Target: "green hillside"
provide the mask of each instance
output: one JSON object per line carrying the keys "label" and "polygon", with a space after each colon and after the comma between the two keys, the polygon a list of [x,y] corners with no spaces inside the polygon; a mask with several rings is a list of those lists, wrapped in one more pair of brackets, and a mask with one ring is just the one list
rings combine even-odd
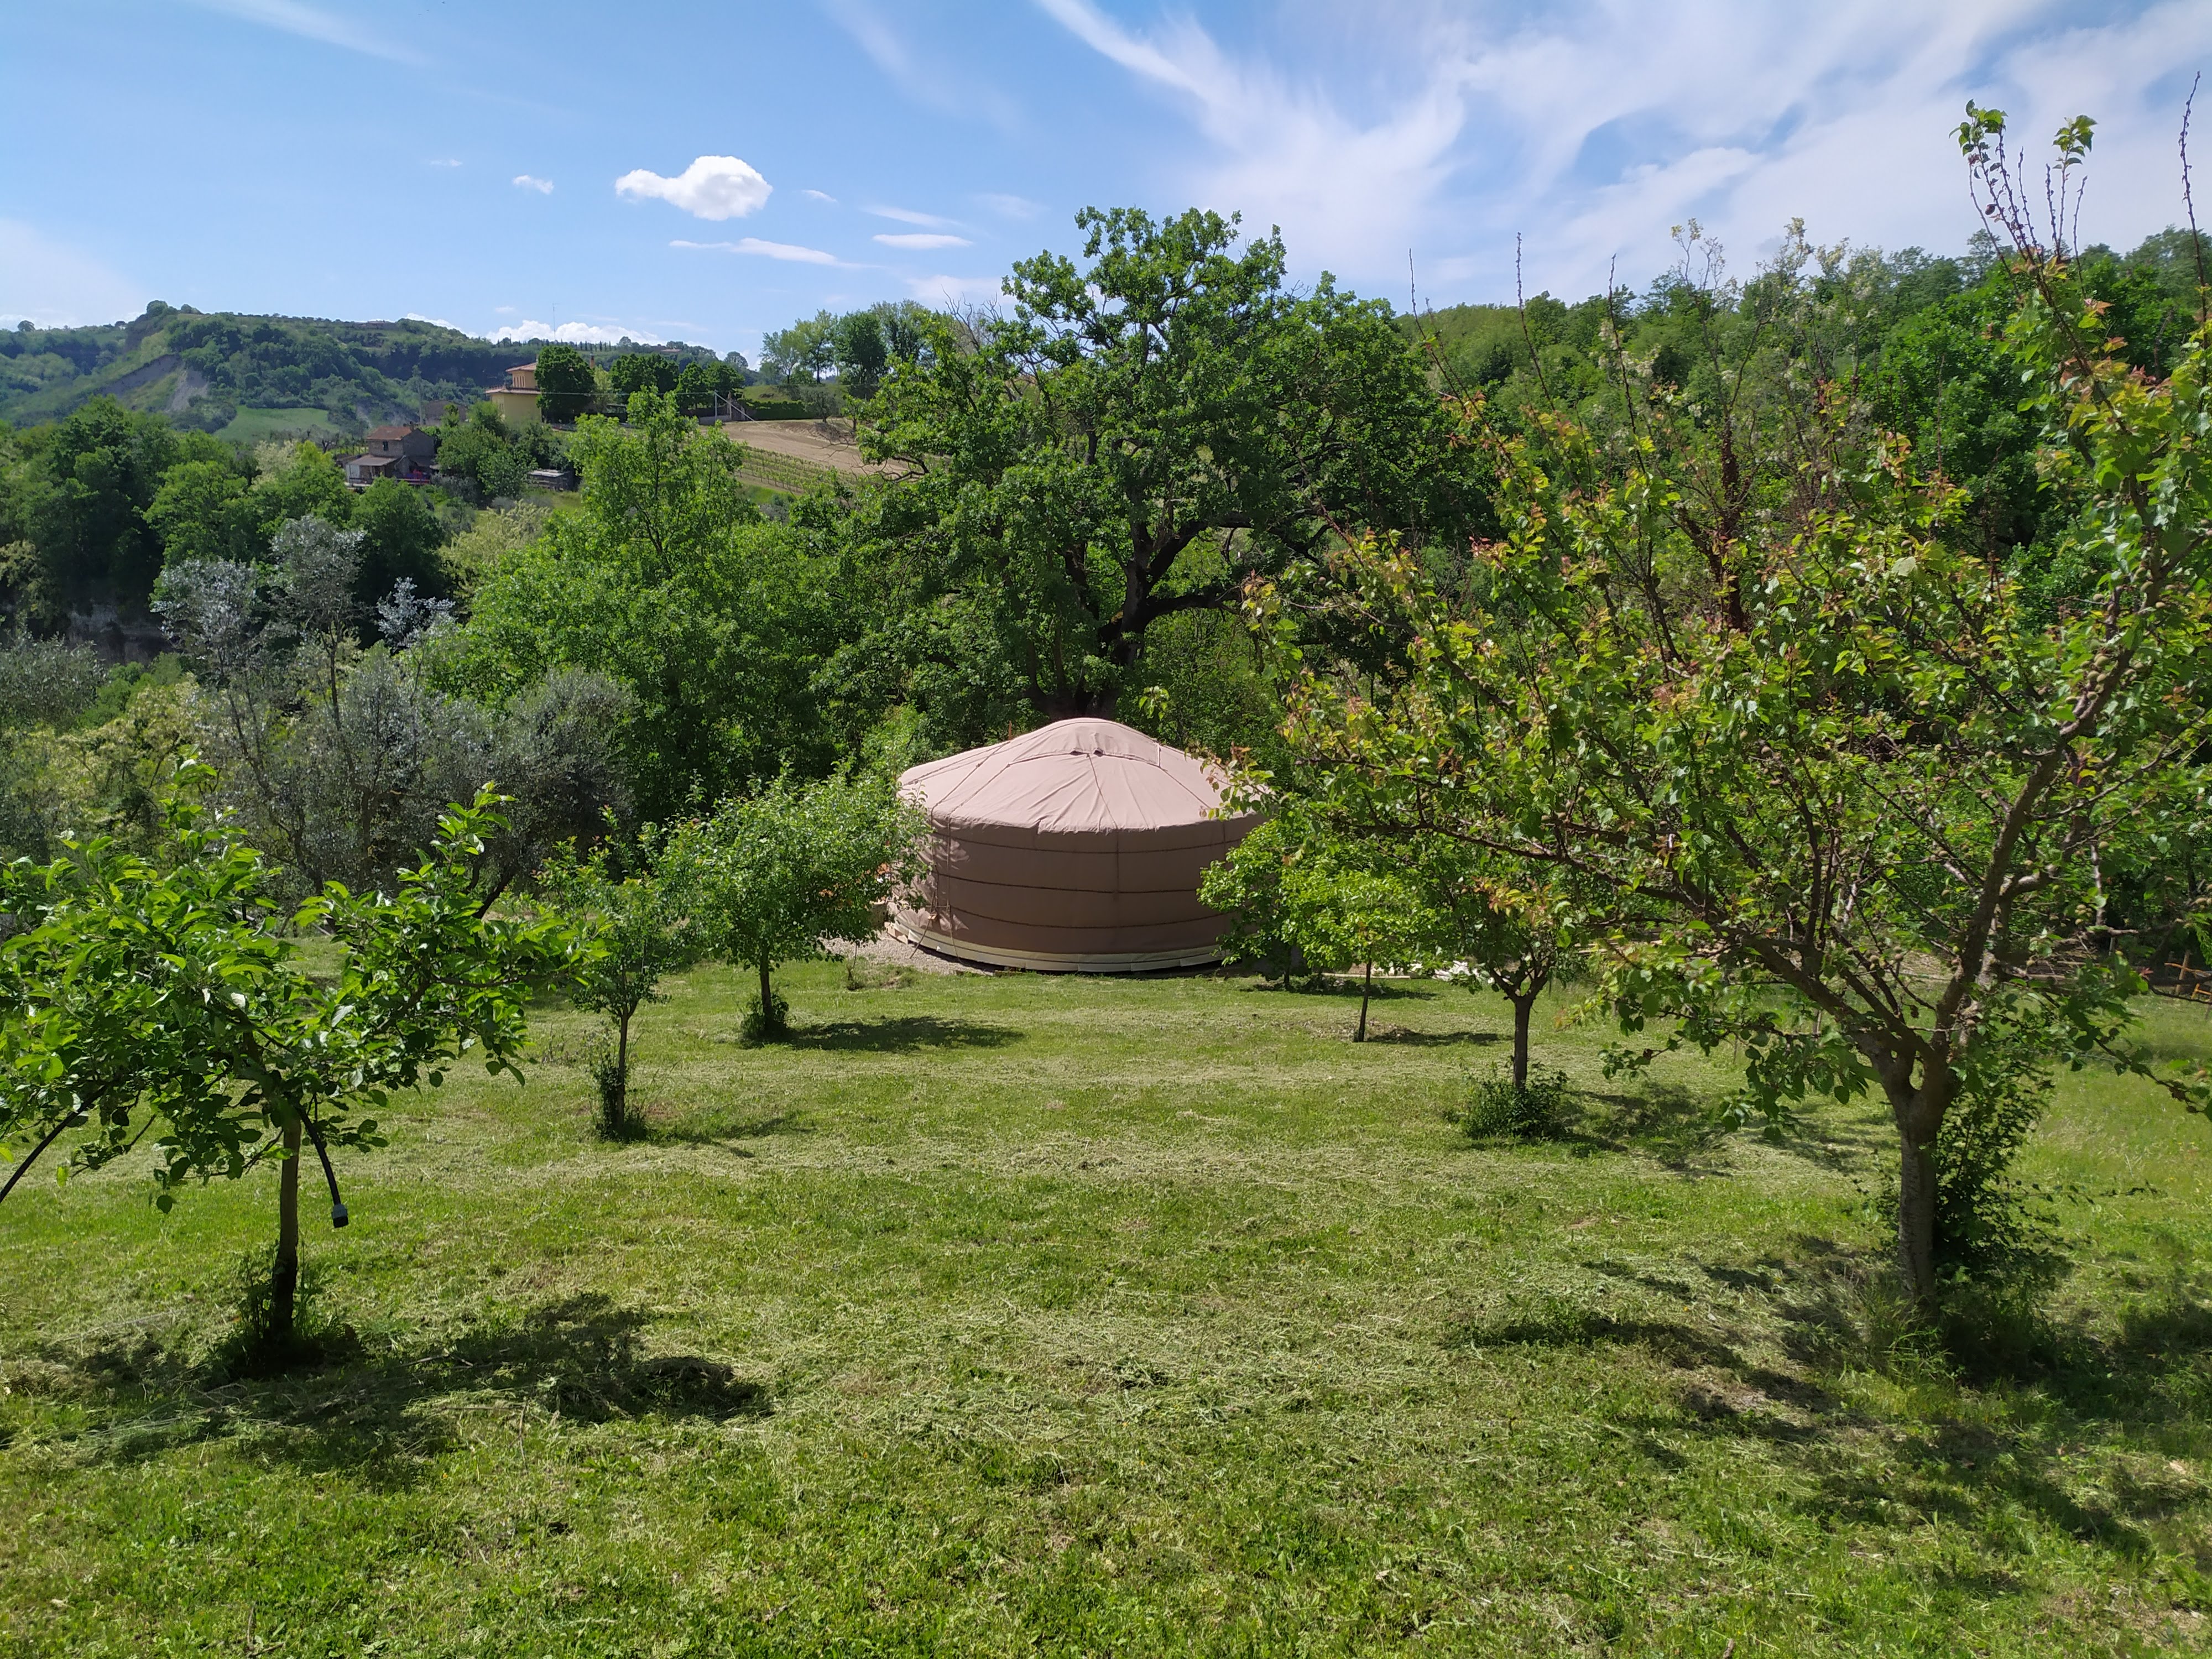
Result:
{"label": "green hillside", "polygon": [[[474,401],[511,366],[535,359],[535,343],[489,342],[436,324],[418,320],[356,322],[199,311],[156,301],[133,321],[91,327],[40,330],[26,325],[0,335],[0,419],[21,426],[58,419],[96,395],[112,395],[129,408],[166,414],[179,425],[249,441],[269,435],[349,434],[387,419],[418,419],[423,403],[437,399]],[[683,362],[713,357],[709,350],[678,344],[653,349]]]}

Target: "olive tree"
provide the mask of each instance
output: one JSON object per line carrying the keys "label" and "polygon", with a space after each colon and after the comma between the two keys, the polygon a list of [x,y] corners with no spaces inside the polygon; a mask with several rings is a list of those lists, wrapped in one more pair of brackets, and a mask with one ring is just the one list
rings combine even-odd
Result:
{"label": "olive tree", "polygon": [[[558,666],[495,704],[439,688],[432,675],[449,630],[450,605],[419,597],[404,579],[368,615],[353,598],[362,538],[308,516],[283,526],[272,544],[283,563],[272,569],[227,561],[188,560],[164,574],[155,606],[198,677],[193,702],[202,755],[222,778],[222,796],[252,840],[284,866],[302,892],[331,880],[386,888],[431,844],[441,812],[496,777],[509,801],[483,874],[495,893],[527,873],[561,839],[594,834],[605,811],[629,805],[615,748],[626,696],[601,675]],[[380,641],[364,650],[356,631],[371,617]]]}

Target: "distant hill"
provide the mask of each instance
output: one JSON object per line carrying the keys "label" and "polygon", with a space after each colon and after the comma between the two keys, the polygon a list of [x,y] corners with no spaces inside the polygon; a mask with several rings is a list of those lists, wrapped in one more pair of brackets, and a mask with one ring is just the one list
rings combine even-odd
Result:
{"label": "distant hill", "polygon": [[[20,427],[57,419],[96,395],[111,395],[131,408],[164,413],[178,424],[247,442],[277,434],[351,435],[386,420],[417,420],[426,401],[475,401],[512,366],[533,361],[538,343],[491,343],[434,323],[418,320],[356,322],[198,311],[156,301],[133,321],[92,327],[0,331],[0,419]],[[714,358],[714,352],[681,344],[642,347],[684,362]],[[611,356],[621,348],[599,348],[591,356]]]}

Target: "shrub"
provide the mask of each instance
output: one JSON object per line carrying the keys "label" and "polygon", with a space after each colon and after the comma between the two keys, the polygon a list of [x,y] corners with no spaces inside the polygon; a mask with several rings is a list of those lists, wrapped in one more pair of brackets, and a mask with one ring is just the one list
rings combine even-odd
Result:
{"label": "shrub", "polygon": [[1547,1138],[1559,1133],[1564,1125],[1571,1091],[1565,1073],[1538,1067],[1531,1069],[1526,1085],[1516,1087],[1510,1078],[1495,1071],[1474,1082],[1467,1103],[1453,1119],[1474,1139]]}
{"label": "shrub", "polygon": [[270,1245],[243,1251],[234,1265],[228,1290],[234,1322],[217,1347],[213,1357],[220,1370],[240,1377],[272,1376],[326,1358],[338,1341],[351,1333],[332,1321],[320,1302],[325,1279],[319,1262],[311,1261],[301,1264],[288,1309],[279,1308],[276,1289],[276,1247]]}
{"label": "shrub", "polygon": [[749,998],[741,1027],[741,1042],[749,1045],[780,1039],[788,1034],[789,1003],[781,993],[770,990],[765,1001],[757,994]]}
{"label": "shrub", "polygon": [[592,1038],[582,1055],[582,1064],[593,1080],[599,1103],[594,1127],[601,1139],[617,1141],[636,1139],[643,1127],[641,1119],[632,1108],[628,1092],[627,1069],[614,1042],[602,1032]]}
{"label": "shrub", "polygon": [[2046,1279],[2057,1265],[2057,1242],[2053,1221],[2031,1207],[2038,1191],[2011,1174],[2013,1164],[2050,1104],[2051,1085],[2047,1072],[2024,1059],[2006,1053],[1969,1078],[1942,1127],[1933,1152],[1936,1179],[1935,1255],[1938,1273],[1951,1281]]}

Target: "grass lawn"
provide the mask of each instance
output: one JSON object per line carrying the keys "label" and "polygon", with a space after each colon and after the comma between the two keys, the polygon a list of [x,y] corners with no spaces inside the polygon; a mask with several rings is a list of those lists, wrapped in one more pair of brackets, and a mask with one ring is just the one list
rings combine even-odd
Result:
{"label": "grass lawn", "polygon": [[[1540,1146],[1471,1145],[1443,1115],[1498,1054],[1503,1003],[1442,988],[1404,988],[1374,1010],[1382,1040],[1351,1045],[1352,999],[1279,994],[1240,979],[933,978],[855,991],[827,963],[784,976],[802,1032],[789,1048],[739,1047],[741,981],[702,970],[646,1017],[640,1087],[654,1115],[649,1139],[608,1146],[588,1135],[582,1018],[549,1009],[528,1085],[465,1080],[393,1115],[392,1148],[349,1166],[349,1231],[309,1231],[321,1309],[349,1330],[325,1369],[273,1382],[232,1379],[215,1363],[240,1259],[272,1230],[273,1176],[191,1193],[163,1220],[129,1170],[17,1193],[0,1217],[0,1654],[368,1655],[1591,1653],[2039,1655],[2196,1650],[2212,1644],[2212,1299],[2204,1123],[2110,1078],[2068,1078],[2030,1173],[2060,1183],[2077,1263],[2024,1347],[1947,1358],[1911,1335],[1881,1286],[1888,1133],[1871,1110],[1831,1112],[1782,1142],[1705,1133],[1696,1115],[1723,1074],[1675,1059],[1634,1092],[1601,1080],[1595,1030],[1543,1030],[1541,1044],[1586,1091],[1571,1133]],[[2161,1006],[2153,1030],[2174,1053],[2212,1048],[2203,1015]]]}
{"label": "grass lawn", "polygon": [[320,439],[337,435],[340,428],[320,408],[240,408],[232,420],[214,434],[225,443],[250,446],[276,439]]}

